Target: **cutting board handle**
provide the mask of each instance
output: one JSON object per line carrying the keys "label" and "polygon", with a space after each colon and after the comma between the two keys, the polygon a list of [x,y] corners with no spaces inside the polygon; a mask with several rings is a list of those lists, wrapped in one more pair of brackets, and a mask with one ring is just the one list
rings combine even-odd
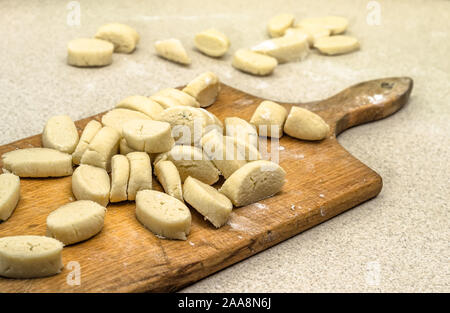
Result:
{"label": "cutting board handle", "polygon": [[350,87],[327,99],[314,104],[308,105],[307,108],[319,114],[330,125],[332,132],[336,136],[343,131],[354,126],[384,118],[394,113],[403,107],[407,102],[413,87],[413,80],[408,77],[391,77],[363,82]]}

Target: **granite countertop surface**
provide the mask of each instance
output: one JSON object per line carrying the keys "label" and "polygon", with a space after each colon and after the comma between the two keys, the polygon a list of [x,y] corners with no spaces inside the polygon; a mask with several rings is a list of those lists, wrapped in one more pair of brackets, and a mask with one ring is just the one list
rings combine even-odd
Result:
{"label": "granite countertop surface", "polygon": [[[414,79],[414,88],[408,105],[391,117],[347,130],[338,137],[339,142],[356,157],[383,177],[383,189],[378,197],[254,256],[184,288],[182,292],[429,292],[450,292],[449,246],[450,232],[450,57],[450,1],[435,0],[361,1],[354,0],[284,1],[239,0],[216,1],[197,0],[171,1],[22,1],[2,0],[0,4],[0,49],[0,145],[41,132],[48,117],[66,113],[76,120],[110,109],[121,99],[131,95],[149,95],[164,87],[173,87],[185,84],[198,74],[208,70],[216,72],[224,83],[258,96],[276,101],[301,102],[323,99],[357,82],[389,76],[408,76]],[[267,38],[266,23],[272,15],[284,12],[293,13],[297,18],[328,15],[341,15],[350,19],[349,33],[360,40],[362,50],[346,55],[329,57],[313,52],[302,62],[283,64],[270,77],[254,77],[231,68],[232,53],[240,48],[251,46]],[[96,69],[81,69],[66,65],[66,45],[69,40],[79,37],[92,37],[99,26],[108,22],[121,22],[133,26],[141,34],[141,42],[133,54],[114,54],[112,65]],[[193,45],[193,34],[211,26],[227,34],[231,41],[231,50],[221,59],[209,58],[195,51]],[[193,60],[191,67],[183,67],[154,56],[153,41],[171,37],[180,38]],[[80,6],[80,25],[73,18],[74,6]]]}

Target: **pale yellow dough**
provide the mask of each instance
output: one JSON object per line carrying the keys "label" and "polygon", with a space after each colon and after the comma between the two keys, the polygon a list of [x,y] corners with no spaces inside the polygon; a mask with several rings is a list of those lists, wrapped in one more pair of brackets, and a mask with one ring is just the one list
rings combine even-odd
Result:
{"label": "pale yellow dough", "polygon": [[270,56],[260,54],[250,50],[245,49],[241,49],[236,51],[233,58],[232,65],[236,68],[244,72],[249,73],[255,75],[263,76],[271,74],[275,68],[278,64],[277,59]]}
{"label": "pale yellow dough", "polygon": [[131,148],[138,151],[143,151],[149,153],[160,153],[168,151],[174,146],[174,140],[171,133],[171,127],[170,123],[151,120],[133,120],[123,124],[123,135],[126,140],[127,145]]}
{"label": "pale yellow dough", "polygon": [[124,24],[116,23],[109,23],[111,24],[106,24],[100,27],[95,35],[95,38],[104,40],[110,42],[114,45],[114,51],[121,53],[130,53],[134,51],[140,39],[139,35],[136,30],[129,26]]}
{"label": "pale yellow dough", "polygon": [[320,140],[324,139],[329,134],[330,128],[328,124],[318,115],[308,110],[299,107],[293,106],[286,120],[284,127],[284,132],[290,136],[300,139],[309,140]]}
{"label": "pale yellow dough", "polygon": [[308,55],[309,51],[309,43],[307,37],[293,36],[284,36],[277,38],[267,40],[253,47],[252,50],[259,53],[273,57],[277,59],[278,63],[283,63],[302,60]]}
{"label": "pale yellow dough", "polygon": [[286,29],[287,29],[293,25],[295,19],[294,15],[283,13],[285,14],[280,14],[275,16],[270,19],[267,28],[270,36],[273,37],[279,37],[284,35]]}
{"label": "pale yellow dough", "polygon": [[164,109],[166,109],[177,106],[181,106],[183,105],[181,102],[174,98],[164,95],[159,94],[155,94],[151,96],[150,99],[158,103]]}
{"label": "pale yellow dough", "polygon": [[286,119],[287,114],[287,110],[282,106],[274,102],[266,100],[260,103],[251,118],[250,123],[256,126],[259,135],[264,136],[278,138],[282,137],[283,133],[283,126]]}
{"label": "pale yellow dough", "polygon": [[218,76],[211,72],[205,72],[192,80],[183,90],[185,92],[195,98],[199,103],[201,107],[207,107],[214,103],[219,93],[220,89],[220,82]]}
{"label": "pale yellow dough", "polygon": [[200,107],[200,105],[196,99],[192,96],[185,92],[174,88],[166,88],[159,91],[155,94],[152,96],[165,96],[171,98],[175,100],[181,105],[189,106],[194,107]]}
{"label": "pale yellow dough", "polygon": [[103,66],[108,65],[112,63],[112,56],[114,48],[113,44],[104,40],[88,38],[80,38],[70,41],[68,44],[68,54],[67,61],[69,65],[80,67],[86,67]]}
{"label": "pale yellow dough", "polygon": [[117,202],[124,201],[128,199],[127,194],[127,190],[130,171],[130,167],[128,159],[126,156],[118,154],[113,156],[111,162],[111,181],[110,198],[110,202]]}
{"label": "pale yellow dough", "polygon": [[123,126],[125,123],[133,120],[144,119],[150,120],[151,118],[147,115],[143,113],[137,111],[126,109],[119,108],[111,110],[102,117],[102,124],[109,127],[113,128],[118,131],[121,136],[123,136],[122,134]]}
{"label": "pale yellow dough", "polygon": [[157,116],[163,111],[163,107],[155,101],[147,97],[143,96],[131,96],[124,99],[117,104],[115,108],[120,108],[132,110],[140,112],[145,114],[152,119],[156,119]]}
{"label": "pale yellow dough", "polygon": [[348,19],[342,17],[334,16],[324,16],[326,17],[306,18],[301,20],[296,26],[299,27],[303,27],[307,28],[314,27],[322,27],[328,29],[331,33],[333,35],[344,33],[347,29],[349,24]]}
{"label": "pale yellow dough", "polygon": [[77,200],[89,200],[94,201],[98,203],[103,206],[107,206],[109,201],[110,185],[110,179],[108,174],[105,169],[89,165],[83,164],[76,168],[72,176],[72,191],[74,195]]}
{"label": "pale yellow dough", "polygon": [[79,141],[79,137],[77,129],[74,123],[70,117],[66,115],[56,116],[50,118],[47,122],[44,128],[42,135],[42,143],[43,147],[54,149],[62,152],[71,154],[75,149]]}
{"label": "pale yellow dough", "polygon": [[90,143],[98,132],[99,132],[102,127],[101,123],[95,120],[91,120],[85,127],[80,138],[75,150],[72,154],[73,163],[76,164],[80,164],[80,163],[82,156],[87,149]]}
{"label": "pale yellow dough", "polygon": [[227,52],[230,45],[230,42],[226,35],[219,31],[215,29],[209,29],[199,33],[195,35],[194,41],[196,48],[206,55],[213,57],[221,57]]}
{"label": "pale yellow dough", "polygon": [[136,152],[136,150],[129,147],[127,142],[125,138],[122,138],[120,141],[119,148],[120,154],[125,155],[126,155],[131,152]]}
{"label": "pale yellow dough", "polygon": [[144,152],[132,152],[126,155],[129,161],[130,166],[130,170],[127,193],[128,200],[135,200],[137,191],[143,190],[152,189],[152,171],[151,162],[150,158],[148,154]]}
{"label": "pale yellow dough", "polygon": [[160,40],[155,43],[155,49],[157,54],[162,57],[168,60],[185,65],[188,65],[192,62],[181,42],[177,39],[167,39],[165,40]]}
{"label": "pale yellow dough", "polygon": [[109,172],[111,169],[111,159],[113,155],[117,154],[118,150],[119,141],[121,137],[118,131],[113,128],[105,126],[106,127],[101,128],[89,144],[86,150],[82,156],[80,162],[82,164],[87,164],[99,167],[105,169]]}
{"label": "pale yellow dough", "polygon": [[225,127],[225,132],[226,136],[234,137],[242,141],[252,145],[256,147],[258,146],[258,134],[255,126],[240,118],[236,117],[228,117],[224,119]]}
{"label": "pale yellow dough", "polygon": [[297,28],[291,28],[287,30],[285,36],[288,37],[293,36],[302,38],[306,36],[310,47],[312,47],[317,39],[325,37],[329,37],[331,33],[329,29],[323,27],[318,25],[316,26],[312,25],[308,25],[310,26],[305,26]]}
{"label": "pale yellow dough", "polygon": [[176,198],[181,201],[183,201],[182,188],[181,183],[181,179],[178,171],[175,165],[170,161],[161,161],[154,164],[155,170],[155,174],[163,188],[166,193],[171,196]]}
{"label": "pale yellow dough", "polygon": [[13,174],[9,173],[0,174],[0,221],[6,221],[10,217],[17,205],[19,201],[20,197],[20,181],[19,177]]}
{"label": "pale yellow dough", "polygon": [[347,53],[355,51],[359,49],[359,42],[356,38],[349,36],[339,35],[337,36],[325,37],[317,39],[314,43],[314,47],[318,49],[321,53],[329,55],[334,55]]}

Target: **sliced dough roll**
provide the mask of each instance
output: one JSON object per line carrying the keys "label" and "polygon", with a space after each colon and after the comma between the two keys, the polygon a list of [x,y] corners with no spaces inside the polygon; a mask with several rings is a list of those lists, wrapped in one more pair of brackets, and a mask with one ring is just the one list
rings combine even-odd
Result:
{"label": "sliced dough roll", "polygon": [[175,143],[171,133],[171,124],[164,122],[149,120],[134,120],[128,122],[123,125],[123,135],[126,140],[126,142],[129,147],[138,151],[143,151],[149,153],[160,153],[168,151],[172,148]]}
{"label": "sliced dough roll", "polygon": [[118,154],[112,157],[111,166],[111,181],[110,198],[110,202],[115,202],[126,201],[128,197],[127,196],[127,190],[130,171],[130,167],[128,159],[126,156]]}
{"label": "sliced dough roll", "polygon": [[143,113],[136,111],[127,109],[117,108],[119,109],[114,109],[105,114],[102,118],[102,124],[109,127],[113,128],[118,131],[121,136],[122,136],[123,125],[128,122],[134,120],[141,119],[148,120],[152,120],[149,116]]}
{"label": "sliced dough roll", "polygon": [[269,197],[279,192],[284,185],[286,172],[278,164],[268,161],[260,160],[248,163],[235,172],[225,181],[220,190],[224,194],[231,200],[234,205],[238,207],[247,205]]}
{"label": "sliced dough roll", "polygon": [[0,221],[5,221],[9,218],[16,207],[18,203],[20,196],[20,180],[18,176],[8,173],[0,174]]}
{"label": "sliced dough roll", "polygon": [[82,164],[75,170],[72,176],[72,191],[74,195],[77,200],[89,200],[97,202],[101,205],[106,207],[109,201],[110,183],[110,179],[108,173],[103,168],[87,165]]}
{"label": "sliced dough roll", "polygon": [[61,253],[64,245],[59,241],[55,239],[43,236],[12,236],[0,238],[0,276],[11,278],[34,278],[50,276],[59,273],[63,267]]}
{"label": "sliced dough roll", "polygon": [[258,134],[255,126],[240,118],[236,117],[228,117],[224,119],[225,127],[225,132],[226,136],[234,137],[242,141],[250,144],[256,147],[258,146]]}
{"label": "sliced dough roll", "polygon": [[232,210],[233,206],[230,200],[224,195],[215,189],[215,188],[203,183],[195,178],[189,177],[185,181],[183,187],[183,196],[187,203],[188,203],[208,220],[217,228],[223,226],[228,220]]}
{"label": "sliced dough roll", "polygon": [[2,155],[3,166],[4,170],[11,172],[20,177],[57,177],[68,176],[73,173],[72,162],[72,155],[52,149],[44,148],[27,148],[25,149],[20,149],[8,152]]}
{"label": "sliced dough roll", "polygon": [[74,164],[80,164],[80,163],[82,156],[87,149],[90,143],[98,132],[99,132],[102,127],[101,123],[95,120],[91,120],[85,127],[75,150],[72,154],[72,159]]}
{"label": "sliced dough roll", "polygon": [[191,223],[191,213],[185,204],[179,200],[164,193],[151,190],[144,190],[138,192],[136,196],[136,217],[142,224],[156,235],[161,236],[165,238],[172,239],[186,240],[190,231]]}
{"label": "sliced dough roll", "polygon": [[321,140],[325,138],[329,132],[330,129],[328,124],[318,115],[308,110],[299,107],[293,106],[287,118],[286,122],[284,126],[284,132],[290,136],[300,139],[309,140]]}
{"label": "sliced dough roll", "polygon": [[292,36],[284,36],[282,37],[276,38],[264,41],[257,45],[252,48],[253,51],[267,55],[273,57],[277,59],[278,63],[284,63],[294,61],[298,61],[302,60],[306,57],[309,52],[309,43],[306,37]]}
{"label": "sliced dough roll", "polygon": [[347,53],[352,52],[359,49],[360,45],[359,46],[359,42],[356,38],[349,36],[339,35],[337,36],[325,37],[317,39],[314,43],[314,47],[318,49],[321,53],[329,55],[334,55]]}
{"label": "sliced dough roll", "polygon": [[79,201],[71,202],[58,208],[49,214],[46,221],[47,227],[47,236],[57,239],[66,245],[68,245],[83,241],[88,239],[100,232],[103,227],[106,208],[93,201],[85,200],[81,200]]}
{"label": "sliced dough roll", "polygon": [[155,170],[155,174],[162,186],[165,192],[169,195],[176,198],[181,201],[183,201],[182,188],[181,183],[181,179],[178,171],[175,165],[170,161],[161,161],[154,164]]}
{"label": "sliced dough roll", "polygon": [[196,48],[206,55],[213,57],[221,57],[227,52],[230,45],[230,42],[226,35],[220,32],[215,29],[209,29],[199,33],[195,35],[194,41]]}
{"label": "sliced dough roll", "polygon": [[322,27],[328,29],[332,35],[335,35],[343,33],[347,30],[349,22],[346,18],[335,16],[324,16],[326,17],[306,18],[300,21],[297,25],[299,27],[306,27],[304,28],[312,27]]}
{"label": "sliced dough roll", "polygon": [[112,63],[112,58],[114,47],[110,42],[98,39],[88,38],[80,38],[72,40],[68,44],[68,52],[67,61],[69,65],[80,67],[84,67],[103,66],[108,65]]}
{"label": "sliced dough roll", "polygon": [[167,109],[172,107],[184,105],[175,99],[167,96],[158,94],[155,94],[151,96],[150,99],[160,104],[163,109]]}
{"label": "sliced dough roll", "polygon": [[150,158],[148,154],[144,152],[133,152],[126,155],[129,161],[130,167],[130,172],[128,184],[127,194],[128,200],[135,200],[136,194],[138,191],[143,190],[152,189],[152,171]]}
{"label": "sliced dough roll", "polygon": [[201,107],[207,107],[214,103],[219,93],[220,89],[220,83],[218,77],[214,73],[210,72],[205,72],[192,80],[183,90],[185,92],[195,98],[199,103]]}
{"label": "sliced dough roll", "polygon": [[279,104],[271,101],[262,101],[255,111],[251,118],[250,123],[256,126],[259,135],[264,136],[278,138],[282,137],[283,133],[283,126],[285,122],[287,114],[287,110]]}
{"label": "sliced dough roll", "polygon": [[181,42],[177,39],[171,39],[156,41],[155,46],[156,53],[163,58],[175,62],[186,65],[188,65],[192,62]]}
{"label": "sliced dough roll", "polygon": [[295,19],[294,15],[285,13],[283,14],[279,14],[275,16],[270,19],[267,28],[269,33],[271,37],[279,37],[284,35],[286,29],[287,29],[293,25]]}
{"label": "sliced dough roll", "polygon": [[95,35],[95,38],[104,40],[110,42],[114,45],[114,51],[120,53],[130,53],[134,51],[140,39],[139,35],[136,30],[129,26],[124,24],[116,23],[109,23],[101,26]]}
{"label": "sliced dough roll", "polygon": [[233,58],[232,66],[242,71],[250,74],[263,76],[271,74],[278,64],[277,59],[267,55],[263,55],[247,49],[241,49],[236,51]]}
{"label": "sliced dough roll", "polygon": [[66,115],[56,116],[50,118],[47,122],[44,128],[42,135],[42,143],[43,147],[54,149],[62,152],[71,154],[75,149],[79,141],[79,137],[77,129],[74,123],[70,117]]}
{"label": "sliced dough roll", "polygon": [[154,95],[159,96],[165,96],[173,99],[177,101],[182,105],[194,107],[200,107],[200,105],[196,99],[192,96],[188,94],[183,91],[173,88],[167,88],[159,91]]}
{"label": "sliced dough roll", "polygon": [[155,101],[147,97],[143,96],[131,96],[124,99],[117,104],[115,108],[120,108],[132,110],[140,112],[145,114],[152,119],[156,119],[159,114],[163,111],[163,107]]}
{"label": "sliced dough roll", "polygon": [[96,166],[105,169],[109,172],[111,168],[111,159],[113,155],[117,154],[119,142],[121,137],[118,131],[108,126],[101,128],[99,132],[97,133],[88,146],[80,161],[81,164],[86,164]]}

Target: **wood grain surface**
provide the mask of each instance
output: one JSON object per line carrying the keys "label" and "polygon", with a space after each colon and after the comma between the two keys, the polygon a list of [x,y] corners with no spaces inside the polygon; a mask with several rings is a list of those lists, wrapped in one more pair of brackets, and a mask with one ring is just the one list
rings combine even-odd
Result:
{"label": "wood grain surface", "polygon": [[[109,204],[103,231],[88,241],[63,248],[64,268],[60,274],[46,278],[32,279],[12,279],[0,278],[0,292],[151,292],[174,291],[259,252],[335,216],[340,213],[376,196],[382,188],[382,180],[380,176],[355,158],[339,145],[336,136],[347,128],[387,117],[401,108],[408,100],[413,84],[410,78],[402,77],[375,80],[361,83],[351,87],[323,101],[300,104],[282,104],[287,108],[295,105],[312,110],[324,118],[331,128],[328,138],[317,143],[298,140],[285,135],[279,141],[279,163],[287,172],[287,181],[281,193],[273,197],[245,207],[234,209],[228,224],[217,230],[193,209],[191,233],[186,241],[163,240],[156,237],[135,219],[135,202]],[[21,179],[21,198],[15,211],[9,220],[0,224],[0,237],[15,235],[45,235],[47,215],[61,205],[74,200],[71,190],[71,177],[51,179]],[[222,84],[222,89],[216,103],[207,109],[222,120],[226,117],[236,116],[249,120],[257,105],[264,100]],[[40,134],[0,147],[0,155],[14,149],[41,146]],[[69,284],[71,269],[67,267],[74,261],[80,265],[81,280],[79,285]],[[89,120],[102,118],[101,114],[75,122],[80,132]],[[154,189],[161,190],[155,178]]]}

